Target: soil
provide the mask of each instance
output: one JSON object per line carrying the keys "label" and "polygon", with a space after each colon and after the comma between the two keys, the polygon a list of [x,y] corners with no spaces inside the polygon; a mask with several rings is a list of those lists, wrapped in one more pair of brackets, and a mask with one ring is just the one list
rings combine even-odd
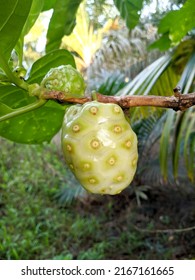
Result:
{"label": "soil", "polygon": [[[135,194],[128,190],[117,196],[99,197],[97,200],[97,196],[94,197],[90,195],[77,205],[79,211],[84,213],[89,212],[95,215],[101,215],[104,211],[106,222],[104,226],[107,228],[112,228],[112,235],[119,236],[121,232],[127,231],[132,231],[143,240],[143,245],[132,251],[131,259],[195,259],[195,188],[164,187],[159,187],[151,188],[145,193],[147,196],[147,200],[141,200],[141,205],[138,206]],[[131,257],[124,252],[123,253],[113,252],[112,256],[108,255],[108,259],[128,259]],[[108,209],[108,205],[111,205],[111,210]]]}

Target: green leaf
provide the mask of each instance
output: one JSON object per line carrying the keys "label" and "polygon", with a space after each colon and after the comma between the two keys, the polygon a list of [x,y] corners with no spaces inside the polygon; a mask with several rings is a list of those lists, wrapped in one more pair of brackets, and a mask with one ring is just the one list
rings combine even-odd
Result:
{"label": "green leaf", "polygon": [[184,143],[184,157],[188,173],[189,178],[193,181],[195,177],[195,135],[195,112],[194,108],[190,108],[189,110],[185,112],[185,115],[187,115],[188,122],[186,125]]}
{"label": "green leaf", "polygon": [[164,51],[170,48],[171,46],[171,41],[169,37],[169,33],[166,33],[164,34],[157,40],[149,46],[149,49],[153,49],[157,48],[161,51]]}
{"label": "green leaf", "polygon": [[59,48],[61,43],[61,40],[64,35],[69,35],[72,31],[76,23],[75,21],[76,15],[77,10],[82,0],[56,0],[54,7],[53,6],[54,9],[50,22],[47,34],[47,40],[46,51],[48,52]]}
{"label": "green leaf", "polygon": [[56,0],[44,0],[44,4],[42,10],[42,11],[46,11],[52,9],[54,7]]}
{"label": "green leaf", "polygon": [[61,127],[64,114],[64,109],[63,111],[59,104],[54,107],[55,103],[49,102],[50,103],[32,112],[29,112],[25,114],[6,121],[0,123],[0,136],[1,136],[15,142],[29,144],[40,144],[44,142],[50,142],[53,136],[57,133]]}
{"label": "green leaf", "polygon": [[[174,176],[177,177],[178,175],[178,169],[180,157],[182,153],[183,152],[188,174],[191,180],[193,180],[194,174],[193,176],[192,171],[193,167],[190,164],[193,160],[194,153],[189,153],[190,145],[191,145],[190,138],[192,133],[195,129],[194,109],[193,107],[182,113],[177,124],[177,126],[175,138],[175,147],[173,157],[173,164]],[[180,80],[178,84],[179,84],[181,88],[183,93],[188,93],[194,80],[195,74],[195,54],[192,54],[187,63],[184,69]]]}
{"label": "green leaf", "polygon": [[40,1],[34,0],[33,0],[29,15],[28,16],[27,20],[23,28],[22,34],[23,36],[27,34],[30,30],[34,24],[42,10],[44,4],[44,0],[38,0]]}
{"label": "green leaf", "polygon": [[8,106],[0,102],[0,116],[1,116],[11,113],[13,110]]}
{"label": "green leaf", "polygon": [[140,14],[139,12],[141,11],[143,4],[144,1],[142,0],[114,0],[114,2],[116,6],[119,11],[121,16],[126,22],[127,27],[130,29],[134,28],[137,24],[139,20]]}
{"label": "green leaf", "polygon": [[121,90],[115,94],[121,96],[138,94],[141,95],[145,95],[149,94],[150,91],[164,71],[167,69],[171,62],[171,56],[168,54],[159,58],[151,64],[148,66],[142,71],[129,83]]}
{"label": "green leaf", "polygon": [[[16,142],[30,144],[39,144],[45,142],[45,141],[49,142],[52,138],[59,130],[61,127],[62,122],[65,108],[62,106],[50,100],[46,105],[40,108],[21,115],[5,121],[0,122],[0,136]],[[6,85],[4,86],[0,86],[0,109],[1,115],[7,114],[14,111],[13,109],[19,108],[32,103],[37,99],[33,97],[29,97],[26,92],[12,85]]]}
{"label": "green leaf", "polygon": [[32,66],[29,74],[28,75],[27,83],[40,83],[47,72],[52,68],[57,67],[61,65],[65,65],[69,64],[74,67],[76,68],[74,58],[71,53],[66,50],[57,50],[49,53],[44,56],[36,61]]}
{"label": "green leaf", "polygon": [[44,1],[45,0],[38,0],[40,1],[34,0],[33,0],[32,5],[30,11],[30,12],[24,26],[22,32],[20,36],[20,38],[15,47],[16,50],[19,57],[20,63],[20,65],[22,65],[23,51],[24,36],[29,32],[31,28],[34,24],[38,17],[43,7]]}
{"label": "green leaf", "polygon": [[173,125],[175,118],[176,115],[174,111],[173,110],[167,112],[167,116],[165,124],[163,129],[162,134],[160,141],[160,160],[161,170],[165,180],[167,180],[168,172],[168,163],[170,148],[171,132],[172,134]]}
{"label": "green leaf", "polygon": [[22,31],[24,25],[29,14],[32,2],[32,0],[27,1],[19,0],[1,0],[0,3],[0,39],[1,37],[0,44],[0,56],[1,56],[8,60],[10,56],[11,52],[15,46],[19,38]]}
{"label": "green leaf", "polygon": [[153,46],[158,47],[162,49],[163,43],[164,43],[164,50],[168,49],[170,46],[168,43],[167,35],[169,39],[174,45],[175,45],[179,43],[185,35],[195,27],[194,19],[195,17],[195,8],[194,10],[195,1],[193,0],[187,0],[184,4],[182,8],[179,10],[171,11],[161,20],[158,28],[158,32],[167,36],[162,36],[157,42],[153,44]]}
{"label": "green leaf", "polygon": [[[46,141],[50,141],[54,135],[58,132],[61,127],[65,109],[64,106],[58,104],[53,101],[49,101],[42,107],[33,111],[29,112],[13,118],[9,120],[2,121],[0,124],[0,135],[13,141],[21,143],[34,144],[39,144]],[[38,60],[32,65],[27,82],[30,83],[40,83],[43,78],[48,71],[52,68],[64,64],[64,65],[69,64],[75,67],[74,59],[70,52],[63,50],[58,50],[50,53],[44,56]],[[0,88],[0,101],[3,105],[4,114],[10,113],[6,109],[10,108],[10,110],[17,109],[32,104],[36,101],[36,97],[30,97],[27,92],[15,86],[11,85],[2,85]]]}

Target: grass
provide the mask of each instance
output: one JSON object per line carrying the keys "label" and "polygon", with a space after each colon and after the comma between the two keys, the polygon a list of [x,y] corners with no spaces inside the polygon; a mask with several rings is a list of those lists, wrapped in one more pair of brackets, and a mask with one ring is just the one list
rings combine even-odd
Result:
{"label": "grass", "polygon": [[[181,220],[183,212],[179,212],[177,206],[180,201],[180,196],[168,209],[172,197],[168,197],[163,193],[168,204],[162,209],[162,194],[151,190],[148,201],[144,201],[140,208],[136,203],[136,196],[127,192],[115,197],[91,195],[78,191],[77,199],[73,199],[74,195],[68,196],[74,189],[81,190],[70,172],[66,168],[61,152],[54,144],[48,144],[36,146],[20,145],[0,138],[1,153],[0,162],[0,259],[131,259],[172,259],[195,258],[195,244],[192,237],[194,232],[188,232],[179,234],[169,233],[146,233],[138,231],[134,226],[135,224],[147,229],[174,227],[192,225],[195,217],[194,202],[194,196],[187,197],[182,202],[192,206]],[[175,218],[176,212],[179,218]]]}

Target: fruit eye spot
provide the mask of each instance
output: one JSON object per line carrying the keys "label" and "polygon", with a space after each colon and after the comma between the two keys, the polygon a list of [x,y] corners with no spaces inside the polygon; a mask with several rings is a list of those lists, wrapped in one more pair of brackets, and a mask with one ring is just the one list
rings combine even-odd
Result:
{"label": "fruit eye spot", "polygon": [[97,179],[91,178],[89,179],[89,183],[94,184],[98,181],[95,180]]}
{"label": "fruit eye spot", "polygon": [[67,144],[66,149],[67,147],[67,151],[72,151],[72,148],[70,144]]}
{"label": "fruit eye spot", "polygon": [[119,182],[121,182],[123,178],[124,177],[120,175],[115,179]]}
{"label": "fruit eye spot", "polygon": [[114,106],[114,112],[116,113],[120,113],[120,108],[118,106]]}
{"label": "fruit eye spot", "polygon": [[78,126],[77,124],[73,126],[72,130],[75,132],[79,132],[80,130],[79,124]]}
{"label": "fruit eye spot", "polygon": [[130,148],[132,144],[130,140],[127,140],[125,144],[126,147],[129,148]]}
{"label": "fruit eye spot", "polygon": [[98,108],[94,106],[89,109],[89,110],[91,114],[96,115],[98,111]]}
{"label": "fruit eye spot", "polygon": [[120,133],[122,130],[122,128],[118,125],[117,124],[114,128],[114,132],[116,133]]}
{"label": "fruit eye spot", "polygon": [[95,139],[94,138],[91,142],[91,147],[94,149],[98,149],[100,147],[100,143],[99,140]]}
{"label": "fruit eye spot", "polygon": [[89,169],[90,168],[90,164],[88,163],[84,163],[83,168],[85,169]]}
{"label": "fruit eye spot", "polygon": [[112,167],[114,165],[116,161],[114,157],[111,157],[108,161],[108,162]]}

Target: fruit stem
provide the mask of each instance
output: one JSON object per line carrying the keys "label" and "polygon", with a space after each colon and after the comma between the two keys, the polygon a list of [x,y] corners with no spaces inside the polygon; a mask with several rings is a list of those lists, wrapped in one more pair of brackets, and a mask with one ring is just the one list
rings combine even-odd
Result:
{"label": "fruit stem", "polygon": [[5,59],[4,58],[4,57],[0,55],[0,63],[1,67],[4,71],[10,82],[14,83],[14,84],[23,89],[27,91],[28,91],[28,85],[25,81],[20,79],[14,75]]}
{"label": "fruit stem", "polygon": [[20,115],[31,111],[36,109],[44,105],[47,101],[45,100],[39,100],[35,102],[26,106],[22,107],[18,109],[12,110],[13,111],[9,113],[0,117],[0,122]]}
{"label": "fruit stem", "polygon": [[96,93],[96,91],[92,91],[91,96],[92,100],[94,101],[98,101],[97,91]]}

